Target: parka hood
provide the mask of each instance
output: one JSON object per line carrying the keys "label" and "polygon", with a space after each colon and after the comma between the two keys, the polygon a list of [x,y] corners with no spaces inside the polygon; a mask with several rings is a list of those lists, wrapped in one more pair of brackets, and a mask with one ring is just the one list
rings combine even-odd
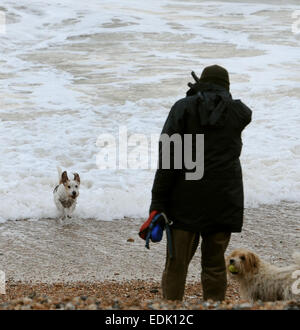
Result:
{"label": "parka hood", "polygon": [[187,96],[197,95],[198,99],[198,108],[200,117],[201,125],[204,126],[223,126],[226,119],[227,108],[228,102],[232,101],[232,96],[224,87],[211,83],[205,83],[199,82],[194,84],[187,93]]}

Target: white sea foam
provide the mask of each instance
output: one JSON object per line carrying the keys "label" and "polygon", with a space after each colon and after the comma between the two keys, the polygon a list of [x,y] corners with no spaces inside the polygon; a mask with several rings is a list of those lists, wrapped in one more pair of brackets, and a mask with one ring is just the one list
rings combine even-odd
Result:
{"label": "white sea foam", "polygon": [[233,96],[241,99],[253,109],[253,121],[243,134],[244,147],[242,157],[246,206],[256,206],[262,203],[277,203],[283,200],[300,201],[300,132],[299,101],[300,89],[299,48],[300,36],[292,33],[292,12],[300,7],[293,1],[274,1],[248,2],[165,0],[140,1],[92,0],[84,2],[78,0],[32,1],[21,5],[19,1],[6,0],[0,7],[6,18],[6,34],[0,34],[0,124],[1,150],[0,220],[49,217],[56,217],[56,212],[52,197],[52,190],[57,182],[56,165],[80,173],[82,182],[76,215],[81,217],[109,220],[126,216],[135,217],[146,216],[150,202],[154,170],[130,170],[100,171],[96,165],[96,157],[99,150],[95,142],[101,133],[117,134],[119,125],[127,126],[129,134],[145,133],[149,136],[160,131],[170,108],[175,101],[185,95],[186,83],[191,80],[189,74],[193,69],[199,74],[205,65],[217,63],[229,69],[231,75]]}

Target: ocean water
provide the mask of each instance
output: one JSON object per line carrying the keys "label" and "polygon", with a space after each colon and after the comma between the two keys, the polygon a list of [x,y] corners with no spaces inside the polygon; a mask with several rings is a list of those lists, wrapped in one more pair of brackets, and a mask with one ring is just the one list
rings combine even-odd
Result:
{"label": "ocean water", "polygon": [[244,147],[241,159],[244,177],[246,207],[300,200],[300,34],[294,34],[291,29],[296,24],[292,14],[300,8],[297,1],[219,1],[159,0],[144,1],[136,0],[91,0],[83,2],[79,0],[39,0],[23,1],[3,0],[0,5],[0,11],[5,14],[5,33],[0,34],[0,221],[30,218],[51,218],[57,216],[51,192],[57,183],[57,164],[70,172],[79,172],[82,182],[75,216],[86,219],[91,218],[109,220],[127,217],[146,217],[150,203],[152,182],[155,173],[153,169],[130,169],[100,170],[97,165],[97,156],[100,150],[96,143],[101,134],[117,135],[120,126],[127,128],[129,138],[132,134],[159,134],[170,108],[177,99],[184,97],[192,69],[199,74],[206,65],[220,64],[230,71],[232,96],[241,99],[253,109],[253,121],[243,134]]}

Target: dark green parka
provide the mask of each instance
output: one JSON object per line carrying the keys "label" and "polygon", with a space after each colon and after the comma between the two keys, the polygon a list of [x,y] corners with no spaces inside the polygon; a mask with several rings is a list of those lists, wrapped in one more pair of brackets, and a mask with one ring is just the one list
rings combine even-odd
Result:
{"label": "dark green parka", "polygon": [[[217,231],[235,232],[241,232],[243,221],[244,200],[242,174],[239,157],[242,149],[241,134],[246,125],[250,124],[252,112],[248,107],[239,100],[233,100],[228,90],[222,86],[211,83],[202,83],[198,82],[187,94],[188,96],[175,103],[171,110],[163,128],[162,132],[170,136],[176,133],[181,135],[192,134],[194,138],[197,134],[204,134],[204,176],[199,180],[186,180],[185,174],[190,171],[185,168],[183,163],[183,169],[163,169],[159,166],[155,176],[152,192],[152,199],[150,210],[164,211],[174,223],[174,228],[210,234]],[[162,158],[162,148],[160,144],[159,154],[160,166]],[[171,163],[174,155],[171,149]],[[193,155],[195,155],[195,148],[193,144]]]}

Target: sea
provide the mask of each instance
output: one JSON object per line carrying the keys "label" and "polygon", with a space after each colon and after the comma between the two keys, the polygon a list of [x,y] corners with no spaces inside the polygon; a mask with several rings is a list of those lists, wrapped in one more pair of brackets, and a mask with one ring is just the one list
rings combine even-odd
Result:
{"label": "sea", "polygon": [[[255,208],[263,204],[276,205],[284,201],[300,203],[300,1],[265,1],[129,0],[1,0],[0,9],[0,222],[12,220],[53,218],[57,216],[52,192],[58,181],[57,166],[68,171],[70,178],[75,171],[80,174],[81,184],[75,216],[84,219],[106,220],[147,217],[151,196],[151,189],[155,172],[154,166],[118,166],[119,144],[129,139],[128,156],[134,158],[138,153],[139,140],[150,154],[152,135],[159,134],[173,104],[179,99],[185,97],[188,82],[193,82],[191,71],[199,75],[205,66],[216,64],[223,66],[230,72],[232,98],[240,99],[253,110],[252,122],[243,132],[243,148],[241,158],[244,182],[245,208]],[[115,137],[116,167],[102,168],[98,162],[104,147],[98,140],[106,136]],[[120,129],[127,132],[120,140]]]}

